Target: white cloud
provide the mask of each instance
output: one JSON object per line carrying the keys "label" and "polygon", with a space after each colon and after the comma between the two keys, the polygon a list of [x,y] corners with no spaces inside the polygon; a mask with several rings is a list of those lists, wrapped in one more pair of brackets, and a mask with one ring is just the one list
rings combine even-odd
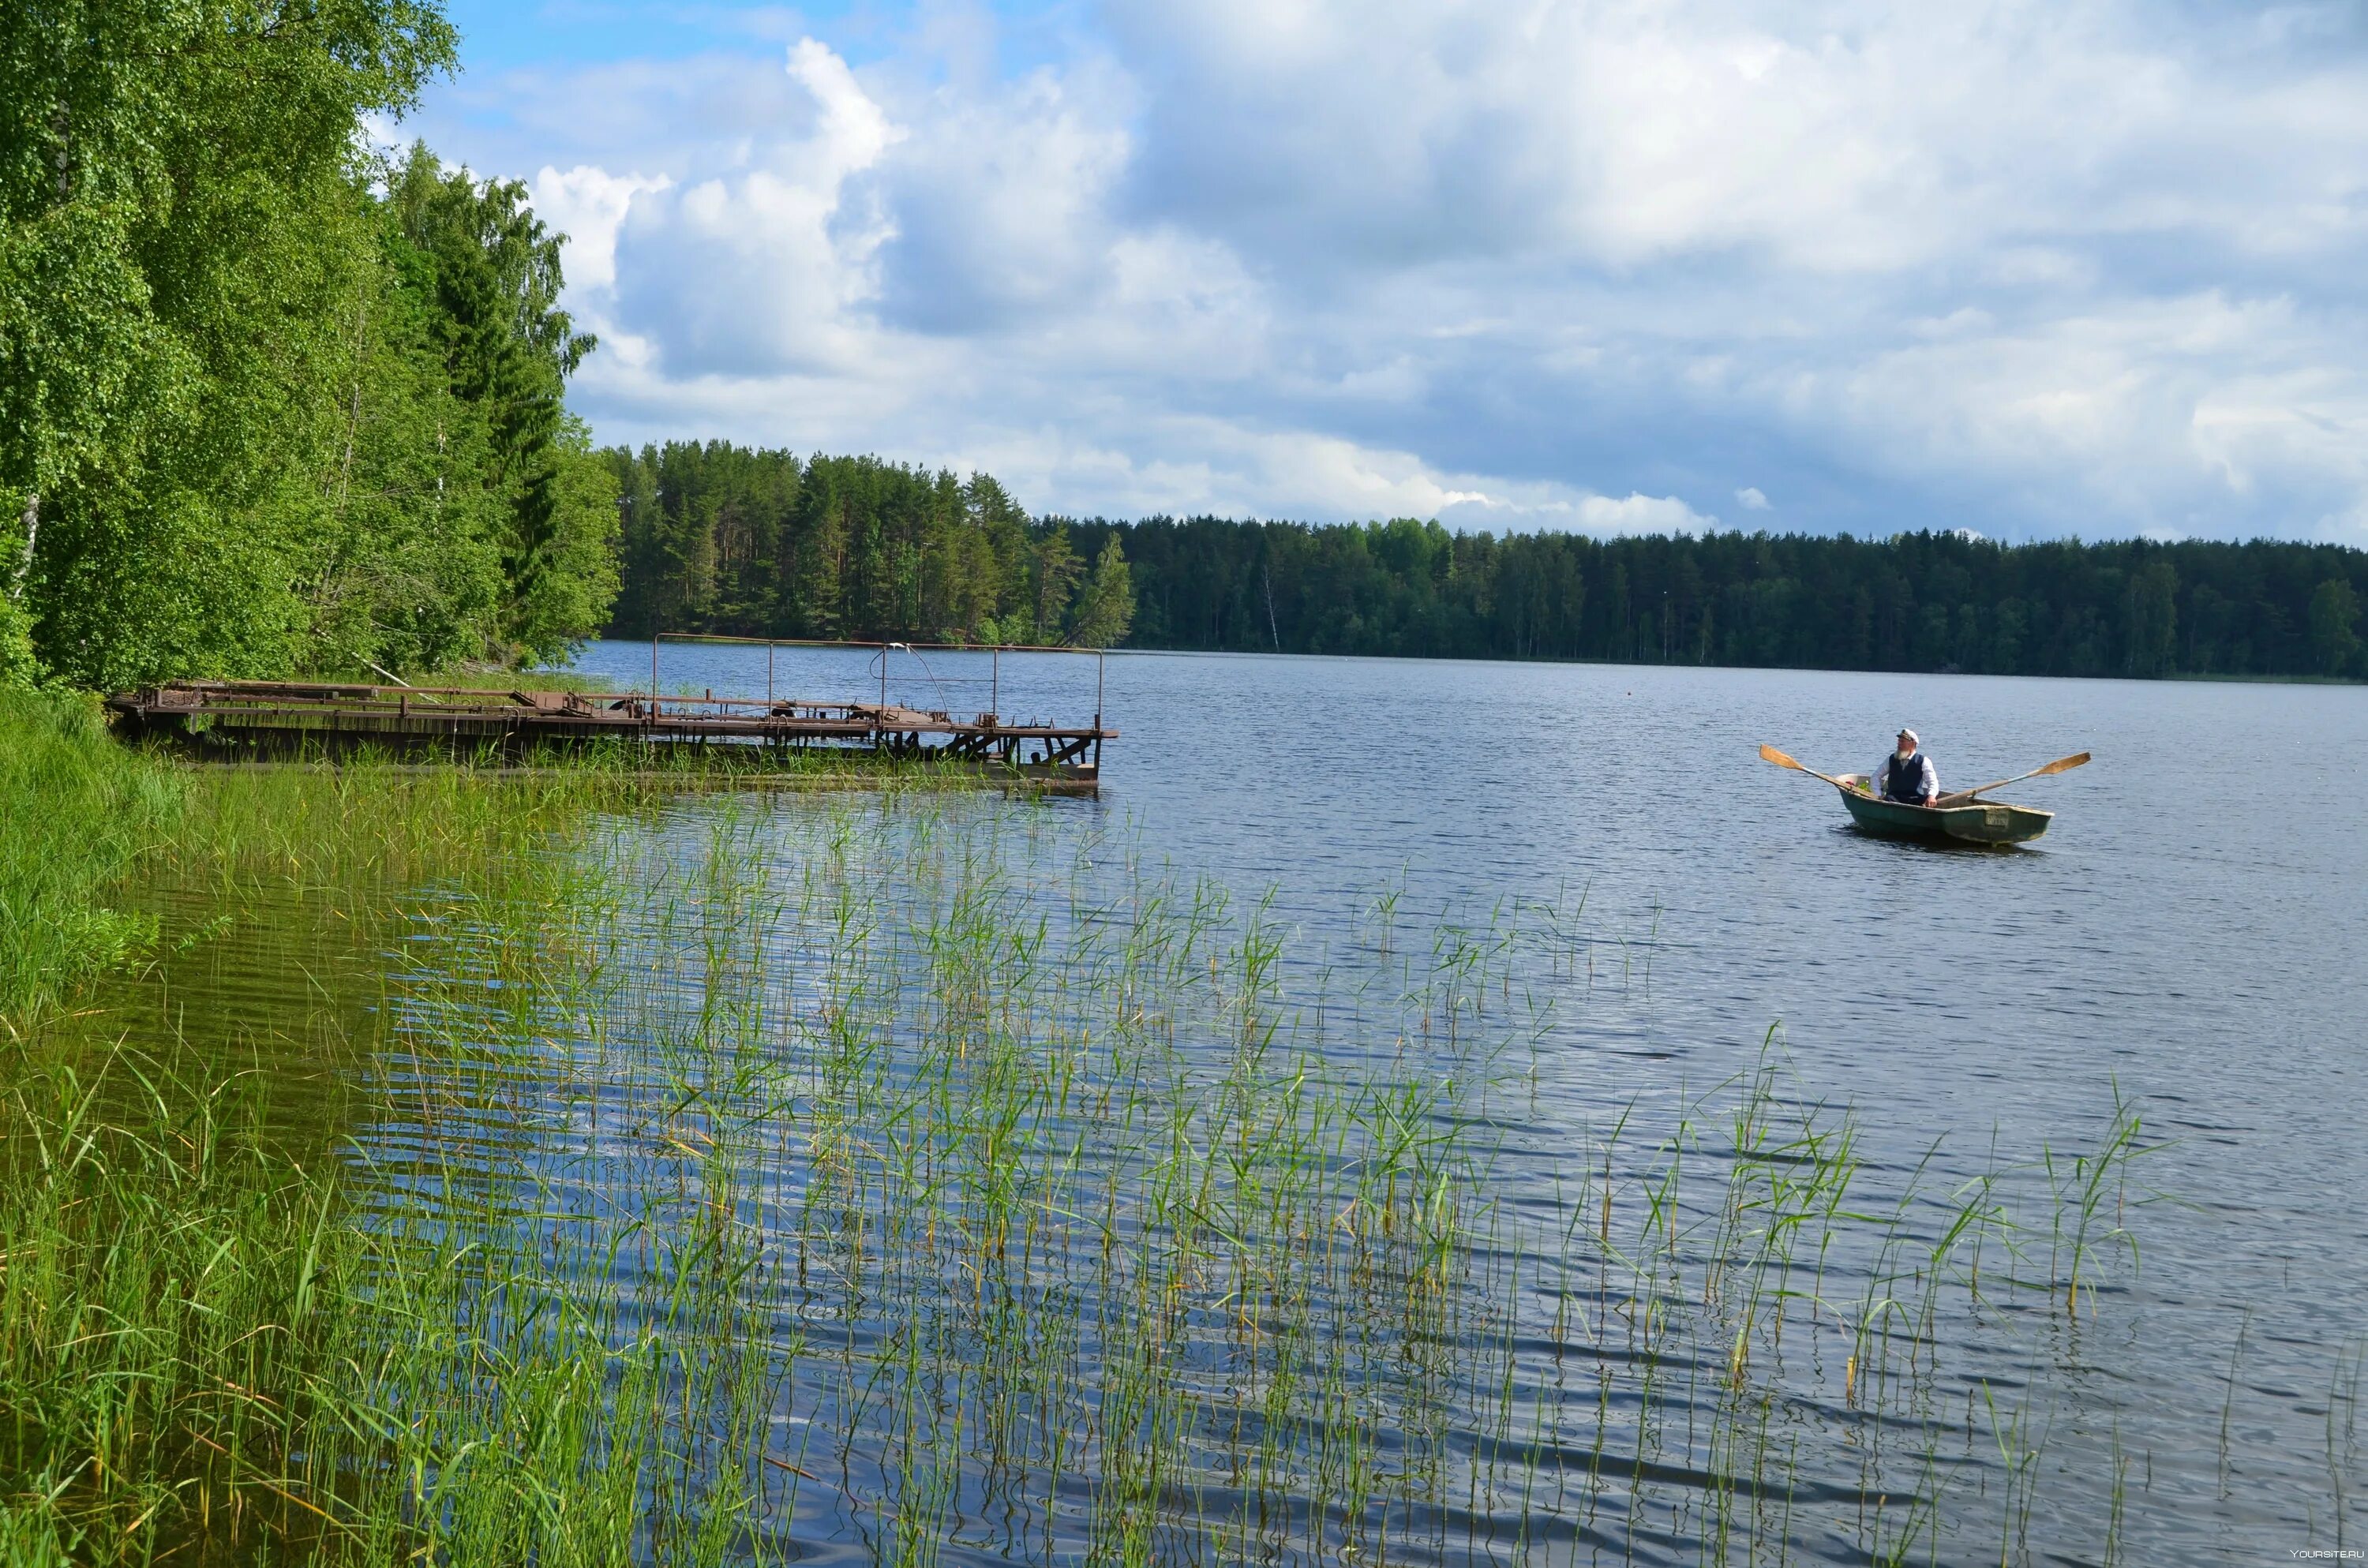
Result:
{"label": "white cloud", "polygon": [[1577,508],[1579,522],[1588,531],[1601,533],[1697,533],[1716,528],[1719,518],[1700,514],[1677,498],[1633,494],[1622,499],[1595,494],[1583,499]]}
{"label": "white cloud", "polygon": [[2118,4],[1909,6],[1848,0],[1785,6],[1646,0],[1477,8],[1446,0],[1304,0],[1297,5],[1125,0],[1113,8],[1122,52],[1153,86],[1148,169],[1212,227],[1272,240],[1325,238],[1321,256],[1360,263],[1519,248],[1628,267],[1672,256],[1750,247],[1793,266],[1857,272],[1954,258],[1971,245],[2013,239],[2032,216],[2089,234],[2211,221],[2193,177],[2197,162],[2242,164],[2265,186],[2237,199],[2255,211],[2280,195],[2298,199],[2281,232],[2303,237],[2357,224],[2358,208],[2326,197],[2351,190],[2368,122],[2358,71],[2213,72],[2212,41]]}
{"label": "white cloud", "polygon": [[1154,434],[1159,449],[1192,452],[1191,460],[1143,461],[1118,449],[1047,431],[1031,443],[1013,442],[999,453],[1003,465],[985,464],[996,472],[1031,474],[1039,484],[1096,497],[1084,510],[1107,513],[1212,513],[1284,517],[1321,515],[1372,520],[1405,516],[1433,517],[1464,507],[1550,514],[1564,506],[1555,495],[1532,487],[1519,494],[1490,495],[1475,475],[1441,473],[1406,452],[1377,449],[1319,434],[1245,427],[1221,421],[1188,417],[1168,421]]}
{"label": "white cloud", "polygon": [[[905,136],[836,53],[808,38],[790,50],[785,73],[812,100],[812,120],[734,150],[734,167],[704,177],[645,187],[631,198],[615,241],[612,312],[617,325],[655,343],[666,373],[675,377],[830,370],[860,375],[869,351],[870,328],[860,313],[878,291],[878,254],[895,233],[894,219],[856,180]],[[578,170],[580,187],[597,186],[591,171]]]}
{"label": "white cloud", "polygon": [[928,331],[962,332],[1061,312],[1104,294],[1113,284],[1113,247],[1123,233],[1110,210],[1110,194],[1132,153],[1118,85],[1087,72],[1075,80],[1042,70],[1007,91],[930,97],[911,142],[882,176],[883,196],[898,215],[898,232],[885,256],[883,316]]}
{"label": "white cloud", "polygon": [[787,68],[790,77],[806,88],[822,110],[819,132],[807,145],[808,162],[818,181],[829,181],[876,164],[889,146],[905,138],[906,131],[891,124],[882,108],[865,93],[844,61],[825,45],[807,37],[791,47]]}
{"label": "white cloud", "polygon": [[530,197],[536,212],[551,229],[568,236],[564,257],[569,284],[581,290],[606,290],[614,288],[616,235],[636,195],[667,189],[675,183],[667,176],[614,175],[593,165],[580,165],[564,173],[546,164],[530,183]]}
{"label": "white cloud", "polygon": [[2368,50],[2333,11],[2148,10],[2123,0],[1979,0],[1942,8],[1856,1],[1621,0],[1475,7],[1450,0],[1110,0],[1099,12],[1048,11],[1024,68],[1000,74],[996,16],[954,3],[866,35],[865,64],[811,37],[780,52],[516,72],[439,97],[424,129],[440,149],[484,169],[534,168],[537,206],[570,234],[574,301],[608,345],[586,369],[581,401],[608,438],[715,435],[988,466],[1041,509],[1441,516],[1464,527],[1702,528],[1711,497],[1804,528],[1975,524],[1993,537],[2069,529],[2368,538],[2368,322],[2355,290],[2368,261]]}
{"label": "white cloud", "polygon": [[[1986,467],[2021,473],[2060,473],[2067,494],[2093,517],[2111,517],[2123,532],[2169,526],[2184,532],[2231,532],[2214,522],[2251,516],[2262,501],[2300,485],[2368,495],[2368,380],[2328,360],[2322,325],[2285,300],[2236,301],[2213,290],[2187,297],[2120,302],[2010,330],[1904,345],[1849,368],[1836,386],[1811,394],[1906,473]],[[2287,532],[2308,527],[2308,514],[2285,518]]]}

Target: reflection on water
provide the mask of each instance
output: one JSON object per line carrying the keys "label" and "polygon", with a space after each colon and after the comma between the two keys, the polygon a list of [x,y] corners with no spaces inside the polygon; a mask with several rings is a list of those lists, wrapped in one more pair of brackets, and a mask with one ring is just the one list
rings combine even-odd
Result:
{"label": "reflection on water", "polygon": [[[1959,1180],[1979,1170],[1993,1136],[2017,1150],[2094,1135],[2118,1087],[2173,1146],[2149,1177],[2179,1199],[2146,1210],[2144,1260],[2121,1316],[2088,1335],[2089,1419],[2059,1426],[2150,1464],[2130,1494],[2133,1528],[2162,1531],[2197,1561],[2331,1540],[2337,1360],[2368,1331],[2368,1214],[2344,1196],[2368,1189],[2368,1142],[2358,1135],[2368,975],[2355,957],[2368,926],[2368,843],[2357,794],[2368,769],[2368,705],[2358,688],[1281,658],[1139,656],[1110,660],[1106,711],[1125,736],[1107,752],[1102,813],[1131,825],[1153,858],[1218,877],[1245,897],[1279,888],[1276,918],[1320,947],[1363,900],[1388,887],[1412,918],[1586,893],[1590,930],[1618,939],[1632,986],[1615,1007],[1585,985],[1538,1052],[1542,1116],[1523,1139],[1549,1159],[1573,1129],[1632,1103],[1658,1108],[1749,1068],[1768,1025],[1782,1022],[1804,1085],[1861,1108],[1876,1153],[1904,1165],[1938,1142],[1940,1168]],[[2097,754],[2090,767],[2007,792],[2059,812],[2051,833],[2021,856],[1938,856],[1852,835],[1825,789],[1756,762],[1762,741],[1830,771],[1862,767],[1904,722],[1917,728],[1948,786],[2009,775],[2078,748]],[[669,677],[745,690],[750,668],[725,650],[667,651]],[[615,644],[586,650],[586,668],[631,670]]]}
{"label": "reflection on water", "polygon": [[[1861,1158],[1848,1118],[1804,1104],[1782,1060],[1663,1119],[1567,1130],[1551,1160],[1519,1147],[1543,1126],[1535,1056],[1561,993],[1637,994],[1650,953],[1589,934],[1577,903],[1502,911],[1468,927],[1406,921],[1382,894],[1326,950],[1288,954],[1267,911],[1236,909],[1216,887],[1144,875],[1135,843],[1099,839],[1036,807],[688,804],[609,845],[627,900],[606,942],[555,989],[493,984],[508,935],[480,934],[410,981],[366,1158],[404,1202],[503,1214],[509,1244],[564,1278],[612,1348],[659,1340],[690,1353],[650,1387],[698,1499],[647,1543],[664,1560],[722,1516],[743,1546],[762,1538],[852,1556],[1238,1558],[1446,1560],[1472,1553],[1863,1557],[2051,1524],[2020,1446],[2056,1415],[2057,1336],[2079,1333],[2078,1284],[2113,1295],[2126,1260],[2099,1204],[2126,1202],[2126,1176],[2110,1158],[2058,1180],[2001,1163],[1969,1194]],[[538,1321],[492,1315],[484,1335],[533,1337]]]}
{"label": "reflection on water", "polygon": [[[443,1211],[480,1228],[615,1352],[609,1431],[643,1486],[643,1551],[665,1562],[779,1547],[836,1558],[1749,1557],[2222,1560],[2233,1545],[2328,1546],[2357,1501],[2361,1234],[2356,1117],[2362,835],[2297,844],[2296,818],[2339,819],[2363,732],[2351,692],[1248,660],[1114,660],[1110,796],[1089,802],[690,801],[612,824],[587,854],[609,899],[562,910],[391,890],[359,940],[309,915],[260,915],[165,965],[140,1029],[202,1014],[224,1048],[267,1056],[339,1119],[393,1227]],[[1850,835],[1822,788],[1752,770],[1751,743],[1844,760],[1907,712],[1960,778],[2091,745],[2100,763],[2052,787],[2057,830],[2024,856],[1935,857]],[[477,1309],[484,1342],[532,1338],[544,1321],[507,1294]],[[2234,811],[2262,755],[2289,757],[2274,810]],[[725,665],[682,678],[731,690]]]}

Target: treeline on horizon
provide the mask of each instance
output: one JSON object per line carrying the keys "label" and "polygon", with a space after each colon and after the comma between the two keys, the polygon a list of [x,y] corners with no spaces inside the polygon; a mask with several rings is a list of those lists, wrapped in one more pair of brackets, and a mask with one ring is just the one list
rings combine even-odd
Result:
{"label": "treeline on horizon", "polygon": [[2179,675],[2363,676],[2360,606],[2368,594],[2368,551],[2288,542],[2052,541],[2005,546],[1956,531],[1917,531],[1885,539],[1734,533],[1594,539],[1578,535],[1454,533],[1429,520],[1317,526],[1201,517],[1121,522],[1029,517],[996,481],[884,462],[686,442],[604,453],[622,496],[623,585],[609,628],[619,637],[676,631],[739,635],[1035,642],[1190,650],[2156,677]]}
{"label": "treeline on horizon", "polygon": [[603,452],[620,496],[623,583],[609,627],[614,634],[644,638],[654,631],[812,639],[871,638],[1114,647],[1126,642],[1136,602],[1121,541],[1110,528],[1084,529],[1063,519],[1032,519],[991,475],[929,472],[870,457],[811,457],[708,441]]}

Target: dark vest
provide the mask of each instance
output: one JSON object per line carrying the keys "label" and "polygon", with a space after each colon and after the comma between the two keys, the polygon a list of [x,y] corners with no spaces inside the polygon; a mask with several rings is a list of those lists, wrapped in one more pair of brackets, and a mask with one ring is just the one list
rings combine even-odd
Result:
{"label": "dark vest", "polygon": [[1920,751],[1915,755],[1902,759],[1896,751],[1885,762],[1884,795],[1886,799],[1911,803],[1921,803],[1924,760]]}

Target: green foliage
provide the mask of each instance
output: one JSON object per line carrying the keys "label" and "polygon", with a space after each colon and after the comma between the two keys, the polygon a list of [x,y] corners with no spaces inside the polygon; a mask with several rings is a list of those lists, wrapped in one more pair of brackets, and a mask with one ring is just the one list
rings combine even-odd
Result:
{"label": "green foliage", "polygon": [[654,630],[801,637],[892,637],[953,641],[1076,642],[1125,624],[1129,593],[1122,556],[1086,574],[1072,525],[1056,519],[1035,524],[991,476],[964,480],[869,458],[812,457],[712,441],[607,452],[622,511],[623,584],[611,626],[619,635],[645,636]]}
{"label": "green foliage", "polygon": [[545,533],[532,570],[522,582],[510,611],[511,638],[525,655],[536,660],[552,661],[600,628],[618,592],[619,488],[613,472],[592,448],[587,428],[571,415],[564,419],[550,450],[552,478]]}
{"label": "green foliage", "polygon": [[387,206],[403,269],[433,302],[427,331],[450,378],[450,391],[467,410],[483,459],[472,478],[495,502],[497,517],[492,535],[507,590],[499,632],[527,655],[550,659],[598,627],[613,592],[607,544],[614,525],[614,495],[577,460],[589,450],[588,437],[564,410],[564,382],[596,345],[555,303],[563,285],[560,236],[550,233],[529,210],[522,183],[472,180],[464,170],[446,170],[425,146],[417,144],[390,176]]}
{"label": "green foliage", "polygon": [[50,692],[0,691],[0,818],[10,829],[0,835],[0,1017],[22,1015],[84,975],[137,956],[154,937],[153,920],[109,908],[102,902],[142,846],[154,841],[178,816],[179,794],[162,767],[120,748],[109,739],[95,702],[86,698]]}
{"label": "green foliage", "polygon": [[1599,540],[1573,535],[1456,535],[1422,521],[1319,528],[1201,517],[1076,526],[1084,541],[1105,530],[1121,541],[1136,588],[1137,612],[1130,641],[1137,646],[1492,658],[1496,657],[2068,676],[2289,676],[2356,669],[2349,645],[2331,630],[2342,619],[2340,593],[2368,589],[2368,553],[2329,545],[2052,541],[2008,547],[1957,533],[1909,533],[1884,540],[1729,534]]}
{"label": "green foliage", "polygon": [[[330,988],[315,992],[338,1022],[315,1035],[271,1010],[290,981],[318,986],[323,952],[401,949],[406,891],[427,883],[482,893],[534,885],[547,909],[568,902],[532,880],[538,857],[604,787],[575,773],[514,786],[452,769],[424,775],[301,769],[191,774],[175,792],[169,832],[117,837],[159,881],[209,893],[211,915],[158,957],[167,966],[234,924],[250,935],[226,991],[202,957],[174,973],[170,1008],[143,980],[99,990],[74,1011],[7,1016],[0,1035],[0,1562],[522,1561],[422,1552],[404,1489],[419,1464],[484,1513],[514,1508],[518,1494],[484,1499],[483,1466],[459,1467],[501,1424],[499,1409],[447,1448],[440,1430],[408,1427],[427,1406],[450,1424],[435,1380],[484,1344],[452,1300],[460,1263],[359,1222],[346,1193],[335,1096],[370,1074],[346,1051],[364,1000]],[[107,742],[87,699],[0,698],[12,734],[28,733],[29,704],[47,703],[45,810],[65,809],[65,838],[79,843],[105,820],[74,769],[135,785],[165,775]],[[256,1071],[258,1036],[322,1052]],[[65,899],[59,907],[153,932],[154,924]],[[15,789],[11,750],[0,746],[0,787]],[[325,1105],[305,1097],[325,1079]]]}
{"label": "green foliage", "polygon": [[1078,597],[1071,639],[1080,646],[1105,647],[1123,642],[1132,624],[1135,607],[1131,572],[1116,535],[1107,537]]}
{"label": "green foliage", "polygon": [[0,618],[0,681],[23,679],[26,644],[50,672],[84,686],[115,687],[168,676],[285,674],[302,669],[425,668],[484,654],[549,654],[596,630],[605,611],[606,565],[584,548],[609,527],[600,487],[569,454],[560,391],[589,344],[555,308],[558,244],[525,210],[521,189],[445,174],[424,151],[384,171],[359,155],[364,117],[401,112],[454,57],[453,30],[427,0],[324,0],[294,8],[244,0],[38,1],[0,12],[0,577],[17,613]]}
{"label": "green foliage", "polygon": [[2338,577],[2322,581],[2313,592],[2307,610],[2308,635],[2321,672],[2329,676],[2343,676],[2357,665],[2362,643],[2354,630],[2359,617],[2359,597],[2349,581]]}
{"label": "green foliage", "polygon": [[30,687],[39,674],[39,665],[32,647],[30,619],[14,597],[0,593],[0,691]]}
{"label": "green foliage", "polygon": [[635,638],[657,629],[747,635],[893,637],[1248,651],[2089,676],[2353,674],[2359,671],[2358,595],[2368,590],[2368,552],[2325,545],[2051,541],[2008,548],[1961,533],[1906,533],[1885,540],[1728,533],[1695,537],[1454,534],[1432,520],[1329,526],[1156,517],[1134,523],[1029,517],[989,475],[963,481],[879,461],[686,443],[604,454],[622,497],[624,574],[611,629]]}
{"label": "green foliage", "polygon": [[2175,668],[2178,573],[2169,561],[2157,559],[2138,567],[2129,577],[2125,642],[2128,674],[2138,676],[2157,678]]}
{"label": "green foliage", "polygon": [[170,1503],[179,1536],[193,1534],[182,1518],[255,1508],[234,1492],[240,1466],[223,1460],[238,1444],[253,1464],[302,1422],[331,1415],[307,1373],[315,1346],[341,1325],[334,1312],[315,1310],[323,1272],[335,1276],[353,1248],[345,1234],[325,1229],[333,1186],[263,1152],[253,1131],[257,1085],[235,1082],[192,1093],[150,1062],[116,1053],[85,1075],[69,1058],[8,1040],[6,1089],[0,1098],[8,1164],[0,1192],[0,1229],[15,1266],[0,1282],[0,1409],[16,1435],[0,1515],[0,1562],[34,1564],[142,1562],[155,1547],[125,1539]]}

